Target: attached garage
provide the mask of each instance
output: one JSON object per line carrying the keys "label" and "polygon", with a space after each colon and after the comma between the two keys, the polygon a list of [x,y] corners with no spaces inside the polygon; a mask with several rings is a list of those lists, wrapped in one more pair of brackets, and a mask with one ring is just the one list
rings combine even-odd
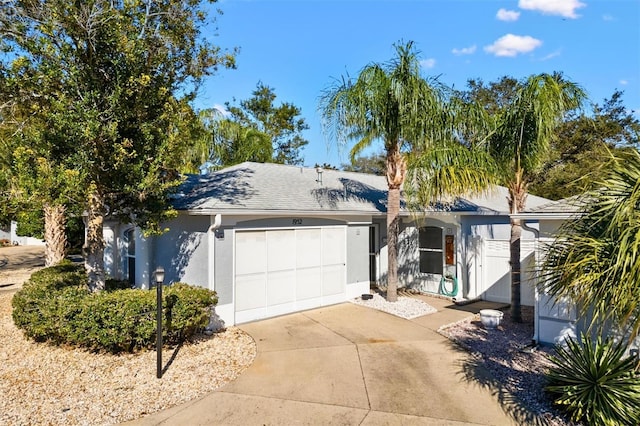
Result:
{"label": "attached garage", "polygon": [[261,230],[239,230],[235,232],[235,322],[240,323],[283,314],[342,302],[346,300],[346,226],[333,226],[329,227]]}

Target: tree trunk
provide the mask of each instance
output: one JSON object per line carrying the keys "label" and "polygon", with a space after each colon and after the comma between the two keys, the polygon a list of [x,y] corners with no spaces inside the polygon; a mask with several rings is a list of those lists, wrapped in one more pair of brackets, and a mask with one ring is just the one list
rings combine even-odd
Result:
{"label": "tree trunk", "polygon": [[88,276],[88,284],[90,292],[98,292],[105,289],[104,256],[104,242],[103,233],[104,211],[104,202],[101,195],[95,187],[89,189],[87,231],[84,249],[85,259],[85,266]]}
{"label": "tree trunk", "polygon": [[66,219],[65,215],[66,209],[64,205],[55,205],[45,204],[43,208],[44,216],[45,261],[45,267],[53,266],[59,263],[64,259],[66,246],[67,242],[65,230],[66,224]]}
{"label": "tree trunk", "polygon": [[386,158],[388,190],[387,211],[387,239],[388,261],[387,301],[392,302],[397,301],[398,276],[398,263],[397,265],[398,251],[399,217],[400,205],[400,191],[404,182],[406,171],[406,161],[399,151],[397,145],[387,150],[387,158]]}
{"label": "tree trunk", "polygon": [[[522,322],[521,303],[521,240],[522,228],[520,219],[511,218],[510,249],[511,285],[511,307],[510,312],[512,321],[517,322]],[[516,174],[516,180],[509,185],[509,204],[511,214],[517,214],[523,210],[526,202],[526,185],[522,177],[522,173]]]}
{"label": "tree trunk", "polygon": [[388,192],[387,221],[387,237],[388,259],[387,292],[387,301],[392,302],[397,301],[398,273],[397,255],[398,249],[399,217],[399,212],[400,188],[390,188]]}

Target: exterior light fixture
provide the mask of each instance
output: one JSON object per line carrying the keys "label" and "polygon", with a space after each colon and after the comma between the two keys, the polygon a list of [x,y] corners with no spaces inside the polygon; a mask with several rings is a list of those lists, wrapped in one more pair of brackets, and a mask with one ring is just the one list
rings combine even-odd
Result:
{"label": "exterior light fixture", "polygon": [[157,363],[157,378],[162,378],[162,344],[163,346],[162,337],[162,289],[165,277],[165,273],[164,268],[160,266],[154,271],[156,284],[157,302],[157,337],[156,341]]}

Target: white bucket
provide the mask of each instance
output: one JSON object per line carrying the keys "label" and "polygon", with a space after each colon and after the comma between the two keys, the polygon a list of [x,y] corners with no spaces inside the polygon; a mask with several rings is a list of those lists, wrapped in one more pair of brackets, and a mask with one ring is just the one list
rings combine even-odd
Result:
{"label": "white bucket", "polygon": [[484,309],[480,311],[480,318],[483,325],[486,329],[493,329],[497,328],[500,324],[504,315],[504,313],[500,311],[491,309]]}

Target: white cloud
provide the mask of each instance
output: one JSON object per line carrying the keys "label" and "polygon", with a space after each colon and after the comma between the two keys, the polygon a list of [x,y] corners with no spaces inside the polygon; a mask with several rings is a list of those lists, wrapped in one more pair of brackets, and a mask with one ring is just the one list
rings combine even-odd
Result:
{"label": "white cloud", "polygon": [[580,16],[576,14],[576,10],[587,5],[579,0],[520,0],[518,5],[521,9],[539,11],[544,14],[553,15],[559,15],[568,18],[575,19]]}
{"label": "white cloud", "polygon": [[506,21],[510,22],[519,20],[520,12],[508,10],[502,8],[500,9],[499,9],[496,15],[497,19],[498,19],[502,21]]}
{"label": "white cloud", "polygon": [[602,16],[602,18],[603,20],[609,22],[615,21],[615,19],[612,15],[606,14]]}
{"label": "white cloud", "polygon": [[553,58],[556,57],[560,56],[561,52],[560,49],[549,54],[542,58],[541,57],[541,61],[545,61]]}
{"label": "white cloud", "polygon": [[454,55],[469,55],[475,53],[476,49],[477,49],[476,45],[471,45],[473,46],[466,47],[459,49],[455,48],[451,50]]}
{"label": "white cloud", "polygon": [[432,58],[428,58],[420,61],[420,65],[424,68],[429,69],[434,68],[436,63],[436,60]]}
{"label": "white cloud", "polygon": [[520,36],[511,34],[507,34],[497,40],[492,44],[484,47],[484,50],[497,56],[506,57],[514,57],[520,54],[529,52],[541,46],[543,42],[530,36]]}
{"label": "white cloud", "polygon": [[618,82],[622,85],[623,85],[623,86],[628,84],[628,80],[622,79]]}

